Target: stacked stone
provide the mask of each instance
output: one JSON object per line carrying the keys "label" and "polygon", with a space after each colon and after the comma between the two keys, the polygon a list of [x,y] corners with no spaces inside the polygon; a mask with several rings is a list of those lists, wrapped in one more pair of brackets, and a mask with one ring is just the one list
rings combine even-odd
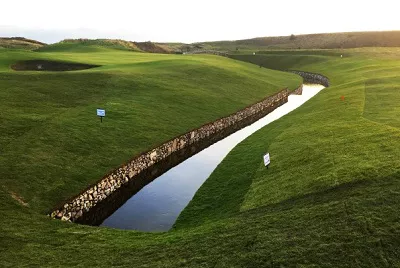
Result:
{"label": "stacked stone", "polygon": [[303,85],[301,85],[301,86],[294,90],[291,94],[294,95],[302,95],[303,87]]}
{"label": "stacked stone", "polygon": [[230,55],[226,52],[219,51],[213,50],[195,50],[197,51],[186,52],[186,54],[209,54],[221,56],[227,57]]}
{"label": "stacked stone", "polygon": [[304,81],[304,82],[309,83],[316,84],[320,84],[326,87],[329,87],[329,79],[326,77],[320,74],[307,72],[301,71],[289,70],[288,72],[294,73],[302,77]]}
{"label": "stacked stone", "polygon": [[263,114],[263,112],[282,103],[287,102],[287,98],[290,93],[289,89],[285,89],[280,92],[244,109],[237,112],[227,117],[222,118],[173,139],[157,147],[134,158],[128,163],[118,168],[94,185],[88,188],[82,193],[65,204],[60,208],[51,213],[51,217],[67,221],[75,221],[81,217],[86,212],[87,212],[98,203],[104,200],[116,190],[133,180],[139,174],[170,155],[188,146],[212,137],[221,131],[233,126],[252,116]]}

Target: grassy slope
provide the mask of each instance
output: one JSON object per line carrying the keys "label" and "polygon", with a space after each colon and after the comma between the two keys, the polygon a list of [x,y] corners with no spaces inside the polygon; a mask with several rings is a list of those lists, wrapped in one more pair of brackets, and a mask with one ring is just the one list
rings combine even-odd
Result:
{"label": "grassy slope", "polygon": [[[32,174],[16,163],[17,156],[27,152],[32,157],[43,157],[43,150],[29,151],[49,143],[49,139],[25,144],[25,137],[12,144],[14,137],[2,144],[11,144],[6,152],[13,161],[2,158],[1,162],[13,165],[6,173],[18,178],[2,179],[0,191],[1,204],[0,265],[26,264],[46,266],[108,266],[112,265],[154,267],[200,266],[211,267],[309,266],[343,267],[399,265],[399,179],[400,133],[396,116],[398,108],[387,100],[398,98],[398,61],[389,59],[399,57],[396,50],[361,51],[348,51],[348,56],[342,59],[334,55],[318,55],[308,60],[299,60],[310,57],[302,55],[264,55],[264,64],[284,69],[299,69],[324,73],[331,79],[332,87],[324,91],[300,108],[256,133],[234,149],[200,189],[171,232],[154,234],[80,226],[47,219],[40,211],[59,198],[56,194],[61,195],[78,186],[60,187],[51,195],[45,195],[43,181],[65,181],[57,161],[71,161],[70,157],[78,157],[77,163],[92,158],[77,168],[67,165],[64,172],[71,174],[71,168],[79,169],[77,183],[88,179],[86,175],[101,171],[88,168],[88,164],[100,168],[127,153],[121,145],[128,141],[130,155],[143,137],[154,142],[199,123],[202,119],[215,117],[217,113],[244,105],[235,98],[225,100],[230,105],[221,103],[224,88],[250,101],[259,97],[255,92],[263,92],[261,84],[271,81],[267,70],[233,61],[207,56],[185,58],[183,65],[180,57],[163,55],[158,61],[144,54],[134,55],[137,64],[130,64],[126,54],[95,53],[85,55],[84,62],[110,64],[97,70],[62,74],[20,74],[2,73],[2,91],[13,88],[6,94],[14,98],[1,103],[12,110],[27,96],[30,101],[21,102],[23,108],[37,95],[50,99],[49,104],[63,102],[65,113],[53,108],[44,107],[48,116],[57,115],[54,119],[43,121],[39,132],[33,133],[31,140],[39,134],[47,138],[53,134],[54,147],[46,148],[47,153],[61,146],[57,142],[74,146],[65,146],[61,153],[68,155],[63,159],[58,152],[47,158],[58,172],[48,174],[49,167],[38,166]],[[123,103],[119,114],[133,113],[138,108],[126,110],[126,103],[135,101],[141,112],[150,111],[153,116],[135,121],[129,129],[116,126],[110,131],[107,124],[122,124],[120,120],[110,112],[107,123],[100,126],[90,114],[97,104]],[[29,109],[2,117],[12,120],[0,130],[5,131],[19,125],[28,127],[32,115],[44,113],[28,113],[28,120],[22,117]],[[182,91],[185,97],[199,102],[194,107],[174,106],[178,95],[182,99]],[[41,57],[63,58],[69,60],[83,60],[81,55],[64,53],[59,55],[41,53]],[[271,151],[272,163],[269,171],[262,167],[261,155],[266,151]],[[96,100],[97,90],[112,88],[112,99]],[[25,208],[11,197],[10,190],[14,190],[30,204]],[[36,54],[12,55],[8,52],[3,58],[36,57]],[[152,108],[139,106],[150,99],[158,104]],[[133,86],[138,89],[131,98],[124,92]],[[140,134],[136,126],[139,122],[148,128]],[[55,80],[59,86],[56,94],[49,87]],[[90,141],[100,129],[104,133],[103,137]],[[183,92],[190,80],[193,84],[189,92]],[[202,102],[212,109],[209,114],[204,111]],[[110,147],[103,156],[101,145]],[[65,132],[71,134],[72,140],[61,136]],[[172,117],[163,123],[158,116]],[[125,122],[133,122],[135,116],[129,116]],[[386,106],[383,111],[379,108],[381,100]],[[245,74],[258,81],[247,81]],[[196,85],[205,83],[206,87],[199,89]],[[132,136],[140,138],[132,145]],[[243,94],[242,88],[254,89]],[[174,128],[167,127],[169,122],[174,122]],[[197,66],[195,72],[190,71],[193,64]],[[340,95],[345,95],[345,103],[340,100]],[[42,87],[31,88],[34,83]],[[21,153],[13,155],[12,149]],[[188,103],[184,96],[181,103]],[[77,93],[69,92],[77,87]],[[97,159],[104,163],[93,163]]]}
{"label": "grassy slope", "polygon": [[[310,58],[305,54],[320,54],[306,51],[290,55],[274,53],[258,56],[257,63],[284,69],[297,69],[320,72],[331,78],[332,87],[326,89],[308,103],[284,118],[271,124],[249,138],[234,149],[205,183],[181,215],[176,225],[177,230],[224,219],[237,220],[246,217],[247,228],[255,229],[251,251],[255,258],[263,259],[263,252],[270,255],[265,260],[270,262],[276,259],[284,265],[305,264],[316,264],[324,266],[399,266],[399,228],[397,212],[400,207],[399,185],[400,179],[400,153],[399,104],[400,98],[398,73],[400,69],[397,59],[399,55],[396,48],[392,55],[393,60],[378,60],[375,55],[367,50],[347,51],[347,57],[317,55]],[[270,170],[263,167],[261,156],[267,151],[273,156]],[[254,62],[254,55],[243,55],[237,58]],[[315,65],[308,64],[314,57]],[[345,101],[339,99],[343,94]]]}
{"label": "grassy slope", "polygon": [[[0,166],[2,190],[9,194],[13,192],[28,202],[31,208],[43,214],[59,202],[75,194],[133,156],[198,126],[234,112],[271,94],[286,86],[293,89],[300,83],[300,79],[294,75],[259,68],[248,63],[237,63],[225,58],[213,56],[172,56],[104,50],[94,53],[48,53],[5,51],[0,54],[1,87],[0,98],[2,113],[0,128],[2,135],[0,141]],[[9,70],[9,64],[17,60],[34,58],[76,61],[105,65],[99,68],[77,72],[14,72]],[[105,108],[108,114],[101,125],[94,111],[99,107]]]}

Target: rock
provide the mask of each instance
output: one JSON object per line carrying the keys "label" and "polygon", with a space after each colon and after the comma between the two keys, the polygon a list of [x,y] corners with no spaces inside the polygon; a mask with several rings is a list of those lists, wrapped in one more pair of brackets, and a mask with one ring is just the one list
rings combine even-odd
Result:
{"label": "rock", "polygon": [[177,148],[177,141],[176,138],[173,142],[172,149],[172,151],[175,151]]}
{"label": "rock", "polygon": [[83,214],[83,211],[81,210],[80,209],[76,215],[76,218],[80,218]]}
{"label": "rock", "polygon": [[154,161],[157,159],[157,153],[158,152],[154,151],[150,154],[150,159]]}

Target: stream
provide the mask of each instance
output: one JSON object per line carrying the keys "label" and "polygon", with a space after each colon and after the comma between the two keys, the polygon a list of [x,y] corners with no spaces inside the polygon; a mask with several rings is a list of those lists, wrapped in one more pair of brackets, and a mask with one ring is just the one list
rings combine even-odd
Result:
{"label": "stream", "polygon": [[[300,106],[324,88],[322,85],[314,85],[304,84],[302,95],[290,95],[287,103],[279,107],[269,114],[250,125],[234,133],[220,141],[212,145],[176,166],[157,178],[133,196],[122,206],[103,222],[100,226],[122,229],[131,229],[143,231],[167,231],[172,227],[181,212],[187,205],[201,186],[217,166],[224,158],[236,145],[261,128],[278,119]],[[261,157],[259,161],[263,161]]]}

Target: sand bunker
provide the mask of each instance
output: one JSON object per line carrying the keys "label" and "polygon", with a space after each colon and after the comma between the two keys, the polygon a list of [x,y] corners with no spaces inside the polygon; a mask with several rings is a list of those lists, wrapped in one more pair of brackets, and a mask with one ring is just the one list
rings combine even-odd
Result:
{"label": "sand bunker", "polygon": [[88,69],[98,67],[100,66],[98,65],[82,64],[78,63],[64,62],[58,61],[38,60],[29,60],[25,61],[19,61],[12,65],[11,66],[12,69],[16,71],[72,71]]}

